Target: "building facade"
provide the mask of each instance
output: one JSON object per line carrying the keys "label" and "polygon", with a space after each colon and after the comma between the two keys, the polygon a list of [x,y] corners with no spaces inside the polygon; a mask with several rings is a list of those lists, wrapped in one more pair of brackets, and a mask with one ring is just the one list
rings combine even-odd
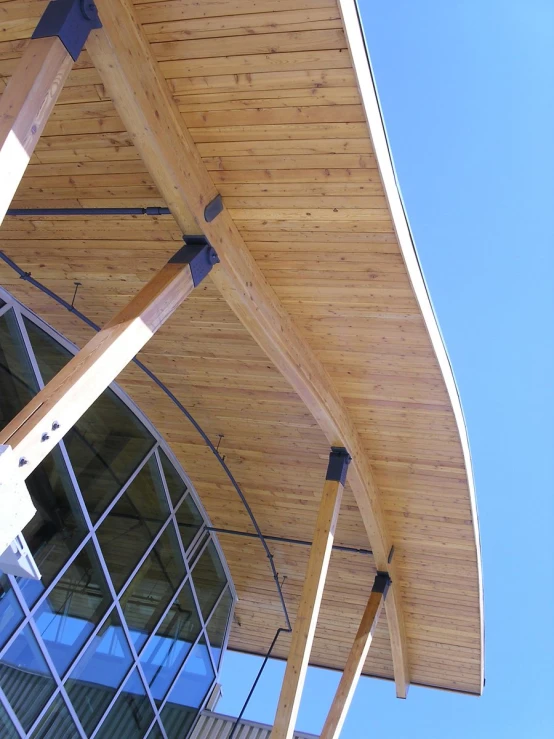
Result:
{"label": "building facade", "polygon": [[[236,597],[226,564],[203,508],[188,479],[157,432],[122,391],[111,386],[26,481],[37,513],[21,533],[41,575],[41,580],[0,573],[0,735],[9,739],[17,737],[62,739],[71,737],[170,738],[187,736],[216,683]],[[74,348],[4,291],[0,291],[0,428],[4,427],[75,353]]]}

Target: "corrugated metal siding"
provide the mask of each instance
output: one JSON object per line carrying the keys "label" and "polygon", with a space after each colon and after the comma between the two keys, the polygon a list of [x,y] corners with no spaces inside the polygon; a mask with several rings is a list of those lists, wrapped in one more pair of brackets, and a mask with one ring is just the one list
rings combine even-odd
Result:
{"label": "corrugated metal siding", "polygon": [[[228,739],[236,718],[230,717],[206,711],[203,711],[189,739]],[[235,733],[233,739],[270,739],[272,726],[241,720],[239,727]],[[317,739],[316,735],[303,733],[299,732],[295,732],[294,739]]]}

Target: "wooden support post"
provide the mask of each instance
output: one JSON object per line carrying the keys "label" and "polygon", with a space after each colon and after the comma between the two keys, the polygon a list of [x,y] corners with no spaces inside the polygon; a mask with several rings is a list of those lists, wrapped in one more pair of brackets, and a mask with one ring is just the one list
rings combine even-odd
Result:
{"label": "wooden support post", "polygon": [[27,405],[0,434],[0,444],[11,445],[19,464],[22,480],[29,475],[125,367],[165,321],[169,318],[218,260],[215,250],[204,241],[204,245],[184,246],[150,281],[125,308],[121,311],[72,358],[68,363]]}
{"label": "wooden support post", "polygon": [[387,573],[378,573],[375,579],[371,594],[366,607],[338,687],[321,734],[321,739],[335,739],[339,737],[359,680],[385,600],[390,583],[390,579]]}
{"label": "wooden support post", "polygon": [[290,649],[286,669],[271,737],[275,739],[292,739],[306,675],[324,588],[345,481],[347,468],[350,458],[344,448],[333,448],[330,455],[329,464],[318,515],[300,603],[293,629]]}
{"label": "wooden support post", "polygon": [[94,3],[89,0],[57,0],[49,4],[13,75],[0,99],[0,225],[3,220],[19,185],[32,154],[76,58],[81,50],[90,30],[100,27]]}

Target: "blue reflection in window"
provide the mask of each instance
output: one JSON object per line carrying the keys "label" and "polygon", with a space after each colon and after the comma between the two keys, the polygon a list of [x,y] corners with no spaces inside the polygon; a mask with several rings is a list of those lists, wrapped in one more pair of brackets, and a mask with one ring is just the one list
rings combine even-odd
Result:
{"label": "blue reflection in window", "polygon": [[15,630],[15,629],[23,619],[23,613],[21,608],[18,603],[8,578],[5,574],[0,571],[0,650]]}
{"label": "blue reflection in window", "polygon": [[193,650],[183,670],[170,693],[168,702],[195,708],[200,707],[215,677],[206,643],[203,638]]}

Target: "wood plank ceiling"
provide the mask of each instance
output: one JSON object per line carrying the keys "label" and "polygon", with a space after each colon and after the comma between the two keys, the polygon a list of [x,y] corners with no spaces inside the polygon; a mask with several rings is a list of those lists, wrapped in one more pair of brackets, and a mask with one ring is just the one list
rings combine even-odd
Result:
{"label": "wood plank ceiling", "polygon": [[[482,692],[482,653],[479,563],[469,477],[450,398],[400,251],[376,161],[336,0],[153,0],[135,3],[136,11],[198,150],[255,260],[334,381],[370,455],[395,551],[406,622],[411,682],[473,693]],[[312,534],[328,456],[327,441],[304,405],[235,317],[210,281],[204,282],[140,355],[197,418],[214,441],[221,435],[221,450],[243,489],[265,534],[309,539]],[[139,207],[164,205],[85,50],[72,71],[17,194],[13,207]],[[0,231],[0,249],[65,299],[71,300],[75,280],[81,283],[76,306],[101,325],[134,294],[180,245],[180,232],[172,217],[7,218]],[[215,526],[251,530],[243,507],[202,440],[174,406],[134,367],[120,375],[120,382],[170,444],[190,476]],[[257,541],[219,536],[240,598],[230,641],[230,647],[264,654],[283,618],[264,552]],[[371,588],[375,569],[370,556],[333,553],[311,663],[342,669]],[[0,1],[0,91],[11,74],[47,2]],[[82,346],[91,330],[0,263],[0,283],[65,336]],[[271,543],[291,617],[295,617],[309,552],[302,546]],[[337,529],[337,543],[367,548],[367,537],[352,495],[347,486]],[[364,670],[365,674],[393,678],[387,619],[381,618]],[[276,654],[286,658],[290,639],[280,638]],[[191,215],[190,233],[200,232]]]}

